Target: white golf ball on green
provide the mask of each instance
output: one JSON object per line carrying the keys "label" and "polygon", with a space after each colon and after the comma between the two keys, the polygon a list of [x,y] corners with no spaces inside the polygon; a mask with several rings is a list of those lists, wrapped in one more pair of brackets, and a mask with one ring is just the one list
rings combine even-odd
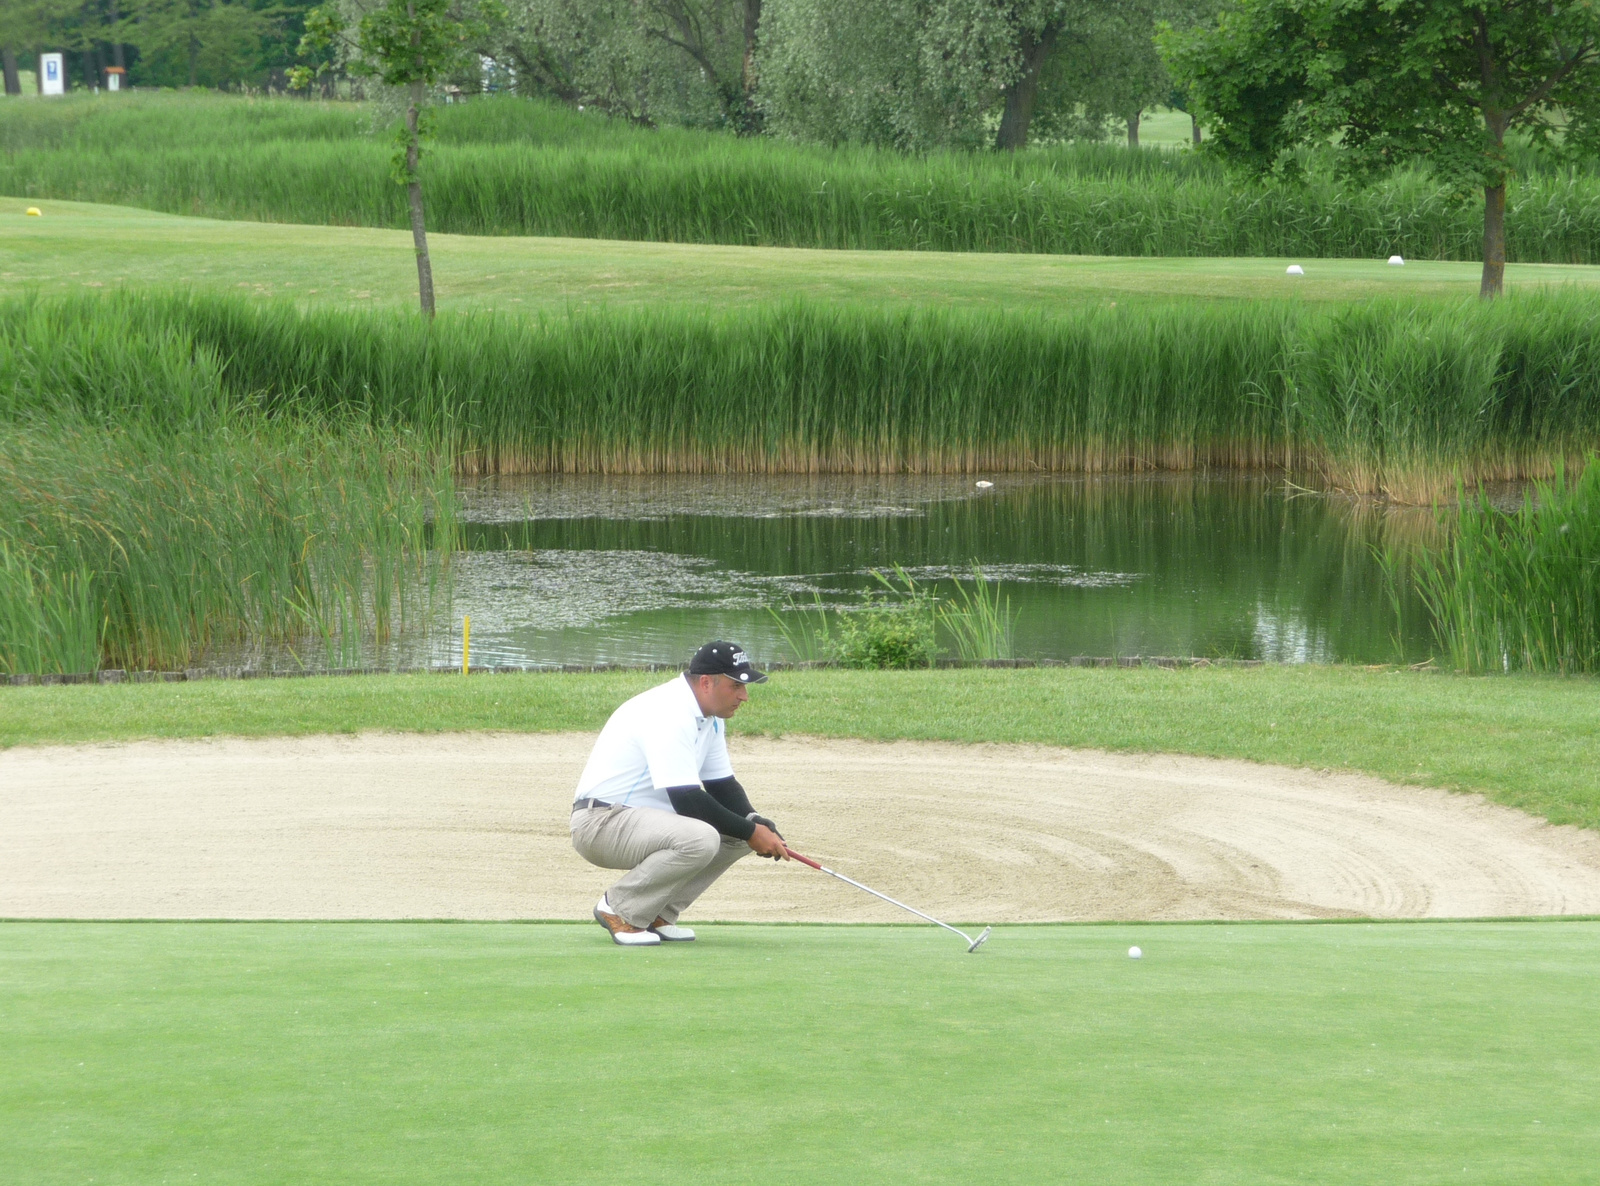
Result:
{"label": "white golf ball on green", "polygon": [[1142,950],[1137,946],[1132,946],[1128,952],[1129,958],[1134,959],[1138,959],[1142,958]]}

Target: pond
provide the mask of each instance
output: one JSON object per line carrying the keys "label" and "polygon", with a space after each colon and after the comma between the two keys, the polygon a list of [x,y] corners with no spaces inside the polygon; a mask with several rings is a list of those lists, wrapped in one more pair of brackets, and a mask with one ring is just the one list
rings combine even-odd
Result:
{"label": "pond", "polygon": [[1397,606],[1387,588],[1377,550],[1425,537],[1434,523],[1428,510],[1390,510],[1368,501],[1312,492],[1264,476],[1001,476],[975,477],[550,477],[485,479],[463,487],[464,548],[455,565],[452,620],[429,639],[404,644],[398,661],[460,664],[460,619],[470,614],[473,665],[680,662],[712,636],[741,641],[762,662],[784,656],[783,633],[774,617],[804,606],[850,607],[893,566],[941,594],[979,564],[1016,612],[1015,653],[1020,659],[1142,655],[1250,658],[1281,662],[1387,662],[1425,658],[1429,644],[1420,608],[1409,594]]}

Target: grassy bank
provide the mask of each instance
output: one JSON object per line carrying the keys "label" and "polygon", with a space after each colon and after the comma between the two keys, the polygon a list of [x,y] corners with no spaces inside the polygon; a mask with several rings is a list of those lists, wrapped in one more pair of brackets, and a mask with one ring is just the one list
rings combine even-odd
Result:
{"label": "grassy bank", "polygon": [[[888,310],[785,302],[722,313],[667,308],[521,320],[486,315],[442,316],[427,333],[409,315],[314,310],[197,294],[0,302],[0,412],[46,415],[63,384],[81,404],[116,409],[131,398],[111,377],[137,367],[136,353],[169,341],[186,382],[212,385],[223,402],[410,427],[449,438],[468,472],[848,472],[1185,469],[1209,466],[1278,467],[1344,487],[1417,502],[1454,495],[1457,481],[1544,475],[1600,444],[1600,304],[1571,293],[1496,302],[1401,302],[1322,308],[1290,302],[1084,306],[1049,317],[975,310]],[[93,368],[76,365],[82,342],[104,353]]]}
{"label": "grassy bank", "polygon": [[[1401,269],[1380,260],[1105,257],[840,250],[434,234],[430,239],[438,302],[441,309],[566,312],[574,308],[680,305],[725,308],[798,298],[900,307],[924,305],[1024,309],[1049,314],[1078,304],[1172,299],[1346,301],[1383,297],[1472,297],[1478,293],[1482,267],[1472,262],[1411,261]],[[140,286],[224,290],[255,299],[292,299],[303,305],[416,307],[414,247],[409,232],[194,218],[120,207],[38,199],[0,198],[0,282],[49,295]],[[1505,275],[1508,289],[1600,286],[1600,266],[1510,264]],[[1286,276],[1289,261],[1307,265],[1306,277]],[[28,205],[42,205],[43,217],[25,216]]]}
{"label": "grassy bank", "polygon": [[[1496,801],[1560,822],[1600,828],[1600,702],[1593,679],[1521,676],[1474,678],[1352,668],[1270,667],[1257,669],[981,670],[864,673],[841,671],[784,673],[759,690],[735,721],[734,731],[887,739],[903,738],[978,743],[1027,743],[1224,757],[1319,769],[1362,771],[1402,783],[1481,791]],[[621,700],[667,677],[645,673],[460,677],[430,675],[0,689],[0,744],[43,744],[224,735],[262,736],[354,731],[596,730]]]}
{"label": "grassy bank", "polygon": [[[1144,256],[1281,256],[1474,260],[1481,257],[1481,208],[1457,200],[1425,175],[1408,174],[1363,191],[1320,177],[1305,186],[1240,183],[1195,154],[1089,145],[1011,154],[938,154],[914,158],[877,150],[819,148],[677,130],[641,131],[555,107],[509,98],[443,108],[437,147],[426,160],[430,225],[445,232],[789,246]],[[0,133],[0,193],[131,205],[179,213],[288,222],[403,228],[403,192],[390,180],[387,136],[370,136],[371,114],[355,106],[225,97],[125,95],[112,102],[73,97],[51,104],[14,104]],[[1585,173],[1548,173],[1517,177],[1508,195],[1507,254],[1512,261],[1600,263],[1600,180]]]}
{"label": "grassy bank", "polygon": [[[1184,1183],[1190,1182],[1587,1183],[1600,1146],[1593,1118],[1600,1044],[1589,1007],[1597,926],[1593,923],[1005,927],[974,957],[933,927],[708,927],[690,948],[619,953],[592,924],[3,924],[0,1121],[13,1178],[40,1186],[91,1181],[501,1183],[527,1175],[567,1183],[748,1182],[758,1172],[738,1150],[792,1150],[811,1182]],[[747,1025],[705,1017],[706,1000]]]}

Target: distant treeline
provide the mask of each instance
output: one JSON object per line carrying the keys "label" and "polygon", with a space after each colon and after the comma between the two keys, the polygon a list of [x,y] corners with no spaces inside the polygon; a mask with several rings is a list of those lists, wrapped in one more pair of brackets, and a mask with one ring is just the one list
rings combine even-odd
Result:
{"label": "distant treeline", "polygon": [[6,0],[0,7],[0,48],[6,94],[20,93],[20,70],[35,71],[40,52],[63,52],[66,84],[70,89],[105,88],[109,70],[123,71],[122,87],[284,87],[304,29],[304,18],[316,0]]}
{"label": "distant treeline", "polygon": [[[867,142],[914,149],[987,143],[1016,149],[1033,135],[1100,138],[1115,124],[1136,140],[1140,111],[1177,100],[1153,38],[1158,20],[1187,26],[1215,12],[1215,0],[1054,0],[1050,3],[980,0],[851,0],[506,0],[489,6],[448,78],[453,93],[498,89],[610,114],[641,126],[699,126],[827,141]],[[20,90],[18,66],[32,70],[40,52],[64,51],[70,87],[103,87],[109,70],[126,70],[124,84],[284,90],[297,63],[312,71],[310,94],[360,92],[364,80],[346,45],[302,45],[312,0],[7,0],[0,8],[0,51],[8,94]],[[353,22],[378,6],[377,0],[326,0],[321,6]],[[450,5],[447,20],[464,17],[460,5]]]}
{"label": "distant treeline", "polygon": [[[1241,182],[1192,154],[1088,144],[1002,156],[953,152],[909,156],[888,150],[819,148],[676,129],[643,132],[607,119],[526,100],[493,97],[440,109],[438,144],[425,158],[429,226],[439,231],[816,247],[1136,255],[1477,259],[1482,251],[1482,213],[1421,173],[1407,172],[1372,188],[1356,188],[1316,173],[1306,184]],[[0,126],[0,192],[131,205],[179,213],[316,224],[405,227],[404,191],[391,181],[391,145],[370,135],[371,117],[359,106],[172,96],[130,96],[112,103],[29,104]],[[1508,259],[1525,262],[1600,263],[1600,177],[1546,170],[1514,180],[1508,202]]]}
{"label": "distant treeline", "polygon": [[141,419],[193,420],[189,405],[250,407],[265,416],[310,415],[420,433],[469,472],[848,472],[1196,469],[1210,466],[1277,467],[1340,487],[1418,502],[1454,497],[1457,482],[1547,475],[1600,445],[1600,302],[1575,294],[1513,297],[1492,306],[1461,302],[1379,302],[1333,308],[1271,302],[1216,305],[1177,302],[1077,308],[1052,316],[964,310],[896,312],[850,306],[797,304],[723,312],[645,310],[523,320],[490,314],[443,315],[428,333],[406,315],[256,305],[229,297],[173,294],[0,303],[0,421],[73,413],[114,423],[135,405]]}

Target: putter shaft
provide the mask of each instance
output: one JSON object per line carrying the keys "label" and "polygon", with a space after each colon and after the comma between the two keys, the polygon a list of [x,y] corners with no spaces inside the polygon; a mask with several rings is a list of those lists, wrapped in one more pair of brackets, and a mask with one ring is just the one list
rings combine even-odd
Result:
{"label": "putter shaft", "polygon": [[959,936],[968,943],[969,953],[975,950],[987,937],[992,928],[986,928],[976,939],[962,931],[931,916],[833,870],[785,846],[785,850],[792,858],[930,922]]}

